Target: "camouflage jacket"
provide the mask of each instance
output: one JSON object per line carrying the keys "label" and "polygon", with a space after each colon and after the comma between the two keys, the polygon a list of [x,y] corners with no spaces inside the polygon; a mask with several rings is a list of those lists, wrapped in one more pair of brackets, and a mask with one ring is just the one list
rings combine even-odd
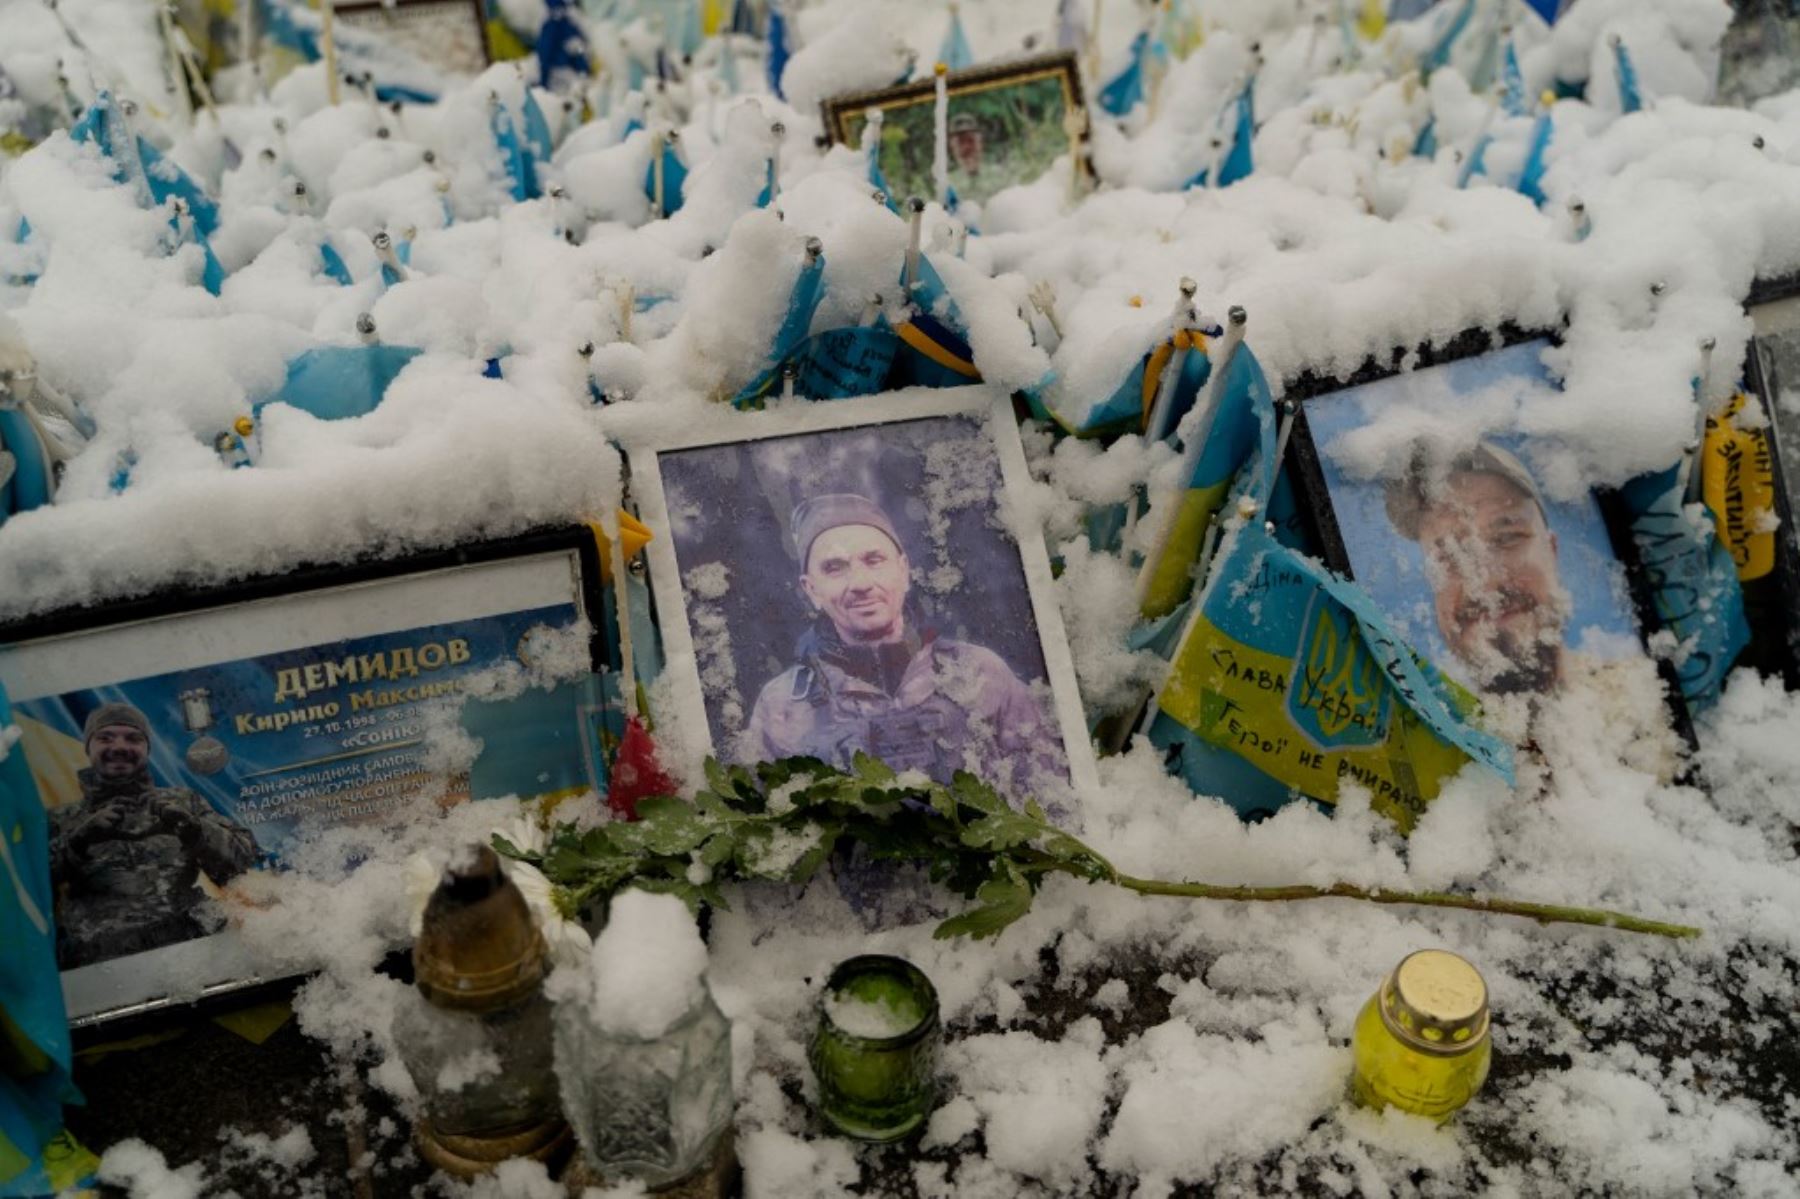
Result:
{"label": "camouflage jacket", "polygon": [[[147,769],[127,781],[104,780],[89,768],[80,772],[83,802],[51,811],[50,855],[57,902],[59,962],[63,970],[172,944],[207,932],[198,910],[204,896],[196,882],[200,871],[219,884],[253,866],[258,850],[250,832],[213,808],[188,788],[154,786]],[[184,813],[190,821],[170,823],[165,811]],[[100,818],[118,815],[110,827]]]}
{"label": "camouflage jacket", "polygon": [[957,770],[967,770],[1016,795],[1036,791],[1042,774],[1063,782],[1069,777],[1059,735],[1038,697],[995,652],[976,644],[929,636],[878,647],[846,647],[832,634],[815,631],[802,641],[800,662],[765,684],[757,698],[747,730],[748,749],[752,757],[771,758],[806,755],[845,769],[858,749],[870,753],[897,770],[916,769],[946,784]]}

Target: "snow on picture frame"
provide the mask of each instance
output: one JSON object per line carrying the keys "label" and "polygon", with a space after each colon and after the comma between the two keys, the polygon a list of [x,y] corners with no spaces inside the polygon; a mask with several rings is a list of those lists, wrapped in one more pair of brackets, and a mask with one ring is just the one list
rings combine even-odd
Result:
{"label": "snow on picture frame", "polygon": [[1019,800],[1038,797],[1053,814],[1069,812],[1066,796],[1097,784],[1097,773],[1042,537],[1014,535],[1015,499],[1030,480],[1010,399],[993,388],[977,386],[840,402],[784,405],[718,429],[699,429],[628,447],[631,483],[641,517],[656,534],[646,549],[676,718],[699,735],[681,737],[731,763],[808,753],[842,768],[860,750],[943,781],[967,767]]}
{"label": "snow on picture frame", "polygon": [[334,18],[348,27],[378,36],[382,41],[437,69],[463,75],[478,75],[491,64],[482,0],[344,0],[333,5]]}
{"label": "snow on picture frame", "polygon": [[1742,404],[1752,409],[1747,419],[1733,412],[1731,419],[1740,427],[1764,432],[1769,453],[1766,471],[1773,490],[1775,525],[1768,555],[1739,555],[1740,576],[1753,637],[1750,662],[1763,672],[1781,674],[1789,690],[1800,688],[1800,526],[1796,526],[1792,482],[1800,477],[1800,277],[1757,284],[1749,309],[1754,331],[1745,359]]}
{"label": "snow on picture frame", "polygon": [[[948,182],[960,201],[983,204],[1004,188],[1032,183],[1046,173],[1058,157],[1073,153],[1075,170],[1087,178],[1086,115],[1079,70],[1074,52],[1065,51],[948,72],[945,78],[948,110]],[[821,105],[826,134],[834,144],[860,147],[871,108],[882,114],[878,164],[896,202],[912,196],[930,198],[938,195],[933,173],[936,81],[928,72],[924,78],[882,89],[830,96]]]}
{"label": "snow on picture frame", "polygon": [[1404,639],[1521,745],[1533,737],[1537,710],[1573,691],[1602,699],[1606,717],[1621,734],[1620,749],[1636,764],[1656,774],[1672,774],[1691,728],[1668,664],[1649,655],[1645,639],[1656,619],[1620,516],[1605,496],[1593,492],[1568,502],[1547,494],[1532,463],[1538,445],[1517,427],[1521,406],[1531,394],[1557,388],[1541,361],[1550,339],[1517,332],[1497,349],[1487,337],[1465,338],[1403,371],[1367,371],[1345,385],[1289,391],[1301,403],[1289,444],[1302,517],[1325,565],[1356,582]]}
{"label": "snow on picture frame", "polygon": [[[51,868],[62,982],[71,1026],[84,1027],[275,982],[201,889],[217,894],[244,871],[276,868],[316,834],[355,823],[381,828],[475,797],[568,794],[597,789],[603,778],[595,733],[607,656],[601,624],[598,553],[591,530],[574,526],[350,565],[306,568],[203,590],[174,589],[106,607],[68,609],[0,626],[0,676],[22,734],[19,745],[51,817]],[[475,757],[451,770],[436,751],[442,737],[480,740]]]}

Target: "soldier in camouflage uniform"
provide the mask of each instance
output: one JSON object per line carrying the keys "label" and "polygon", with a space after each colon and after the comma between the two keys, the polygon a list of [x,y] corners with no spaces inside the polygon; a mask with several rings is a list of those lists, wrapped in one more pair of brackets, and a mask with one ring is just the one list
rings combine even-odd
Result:
{"label": "soldier in camouflage uniform", "polygon": [[791,525],[802,590],[819,615],[798,646],[797,663],[761,688],[747,730],[751,752],[771,759],[805,754],[845,768],[857,750],[868,752],[898,770],[917,769],[943,783],[958,769],[969,770],[1016,794],[1032,794],[1045,777],[1064,782],[1068,776],[1060,740],[1037,695],[990,649],[915,628],[908,619],[909,563],[893,524],[877,504],[859,495],[827,494],[805,501],[795,510]]}
{"label": "soldier in camouflage uniform", "polygon": [[83,801],[51,811],[51,865],[57,893],[59,964],[66,969],[166,946],[209,932],[198,909],[204,896],[196,881],[200,870],[220,884],[254,865],[258,850],[250,832],[220,813],[187,788],[155,786],[149,770],[150,734],[146,717],[130,704],[110,703],[97,708],[86,720],[83,733],[90,766],[80,772]]}

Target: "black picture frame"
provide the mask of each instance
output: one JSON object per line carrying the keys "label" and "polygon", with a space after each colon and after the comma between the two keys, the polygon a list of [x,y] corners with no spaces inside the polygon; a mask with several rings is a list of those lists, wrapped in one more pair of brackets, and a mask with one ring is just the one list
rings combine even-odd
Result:
{"label": "black picture frame", "polygon": [[[1450,364],[1537,340],[1560,342],[1561,329],[1527,328],[1508,323],[1495,330],[1468,329],[1440,343],[1396,347],[1383,358],[1372,356],[1343,380],[1306,371],[1289,379],[1283,398],[1294,403],[1294,418],[1283,467],[1293,486],[1301,531],[1309,547],[1330,570],[1353,582],[1356,578],[1305,409],[1340,392],[1412,371]],[[1672,728],[1691,749],[1698,744],[1690,712],[1684,702],[1673,664],[1650,653],[1648,639],[1660,626],[1641,561],[1637,553],[1619,497],[1607,489],[1595,489],[1610,548],[1623,567],[1640,645],[1656,664]]]}
{"label": "black picture frame", "polygon": [[[950,98],[1054,76],[1061,80],[1066,114],[1081,113],[1083,119],[1075,165],[1084,185],[1095,178],[1089,154],[1090,137],[1086,123],[1086,108],[1078,62],[1074,51],[1065,51],[1014,59],[948,72],[944,80]],[[855,146],[849,127],[850,119],[872,107],[884,111],[926,103],[935,96],[936,80],[930,76],[885,88],[835,95],[821,101],[821,115],[827,139],[833,144]]]}
{"label": "black picture frame", "polygon": [[[1741,380],[1746,402],[1757,404],[1770,432],[1771,463],[1778,528],[1776,533],[1774,570],[1766,577],[1745,584],[1745,604],[1753,639],[1748,661],[1764,674],[1779,675],[1788,690],[1800,689],[1800,526],[1795,523],[1794,479],[1787,466],[1800,460],[1800,418],[1782,415],[1778,401],[1783,383],[1772,330],[1758,328],[1747,348]],[[1800,303],[1800,273],[1755,282],[1745,305],[1754,322],[1759,311],[1786,301]]]}
{"label": "black picture frame", "polygon": [[[589,668],[596,677],[611,669],[600,552],[593,529],[584,525],[561,525],[398,555],[369,554],[343,563],[308,563],[281,574],[263,574],[216,586],[185,586],[175,581],[134,599],[70,607],[0,623],[0,677],[14,697],[15,719],[30,716],[30,703],[80,693],[109,701],[157,676],[121,664],[114,675],[111,648],[135,640],[159,645],[169,637],[217,637],[234,619],[281,631],[292,640],[264,649],[234,640],[218,665],[176,664],[171,673],[227,672],[276,654],[340,656],[360,641],[400,638],[432,627],[494,625],[496,642],[522,657],[535,625],[518,635],[540,607],[570,607],[588,626],[585,644]],[[304,969],[265,976],[246,950],[227,932],[198,933],[170,943],[61,965],[71,1028],[111,1027],[187,1007],[209,1008],[277,990]],[[200,778],[219,768],[206,763],[171,772],[168,745],[154,762],[153,791],[181,791],[240,828],[257,827],[238,805],[248,792],[234,791],[223,809]],[[311,640],[306,615],[323,611],[318,627],[328,630],[347,613],[386,602],[388,614],[376,630]],[[168,740],[173,726],[164,708],[153,708],[132,695],[127,698],[151,724],[150,743]],[[42,685],[42,676],[64,670],[60,663],[85,657],[87,677],[66,687]],[[455,597],[437,608],[410,603],[450,581]],[[566,752],[581,741],[573,723],[557,743]],[[338,747],[323,739],[307,743],[330,753]],[[400,680],[396,664],[396,690],[430,675]],[[19,677],[36,677],[39,685],[17,688]],[[259,862],[269,846],[259,839],[254,846]],[[288,770],[276,748],[277,772]],[[532,597],[511,608],[512,596]],[[228,728],[229,708],[216,727]]]}

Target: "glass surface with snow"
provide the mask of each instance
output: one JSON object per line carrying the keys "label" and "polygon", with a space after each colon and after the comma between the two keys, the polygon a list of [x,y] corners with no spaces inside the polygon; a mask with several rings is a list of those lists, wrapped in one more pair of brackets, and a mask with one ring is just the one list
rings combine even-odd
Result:
{"label": "glass surface with snow", "polygon": [[[1004,188],[1032,183],[1071,148],[1065,120],[1075,104],[1072,61],[1060,58],[1017,64],[1006,69],[952,74],[947,85],[947,180],[959,200],[983,203]],[[838,114],[828,123],[846,144],[860,147],[870,106],[881,110],[879,166],[895,198],[937,196],[934,170],[936,103],[934,82],[929,79],[884,93],[831,99],[826,106]]]}
{"label": "glass surface with snow", "polygon": [[734,1109],[730,1023],[718,1008],[703,976],[709,959],[694,919],[682,901],[672,896],[627,889],[612,898],[606,927],[595,940],[588,970],[561,971],[555,980],[554,1061],[565,1113],[576,1132],[591,1180],[612,1184],[635,1181],[652,1190],[668,1187],[713,1168],[724,1148]]}
{"label": "glass surface with snow", "polygon": [[713,743],[722,758],[741,763],[809,755],[845,769],[859,750],[947,783],[959,769],[973,772],[1017,795],[1067,783],[1068,767],[1019,546],[1001,520],[1002,476],[994,441],[981,417],[945,416],[664,452],[659,461]]}
{"label": "glass surface with snow", "polygon": [[1720,103],[1748,108],[1762,98],[1788,91],[1800,84],[1800,5],[1793,0],[1734,0],[1732,21],[1720,45],[1720,60],[1717,98]]}
{"label": "glass surface with snow", "polygon": [[1539,446],[1519,432],[1522,413],[1556,394],[1540,359],[1546,343],[1534,342],[1349,388],[1307,403],[1306,417],[1350,571],[1403,637],[1461,684],[1486,695],[1558,693],[1572,679],[1607,677],[1619,662],[1643,658],[1624,578],[1598,504],[1590,494],[1568,501],[1549,496],[1530,464]]}

